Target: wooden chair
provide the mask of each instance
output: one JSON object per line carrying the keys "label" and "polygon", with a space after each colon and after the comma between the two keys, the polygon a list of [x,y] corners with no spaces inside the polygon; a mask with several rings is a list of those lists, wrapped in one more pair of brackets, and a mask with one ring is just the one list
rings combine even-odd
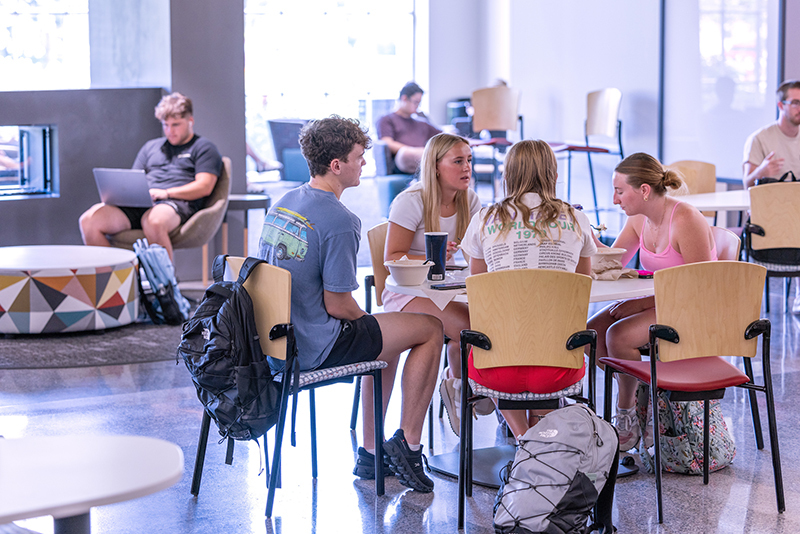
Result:
{"label": "wooden chair", "polygon": [[[605,367],[604,414],[610,421],[613,372],[626,373],[651,386],[651,403],[658,407],[658,392],[667,391],[672,401],[703,401],[705,412],[704,437],[704,484],[708,484],[709,414],[709,399],[722,399],[726,388],[736,386],[748,389],[757,447],[764,449],[755,391],[765,392],[778,512],[784,512],[785,506],[770,367],[770,321],[760,318],[761,291],[766,275],[765,267],[737,261],[714,261],[689,264],[657,271],[654,275],[657,324],[650,326],[650,361],[632,361],[606,357],[598,359]],[[655,447],[655,455],[658,522],[663,523],[661,461],[660,447]],[[751,359],[757,355],[757,336],[762,336],[762,363],[763,385],[754,384]],[[744,373],[724,359],[729,356],[742,357],[744,361]],[[658,417],[653,422],[654,443],[660,443]]]}
{"label": "wooden chair", "polygon": [[[573,152],[583,152],[587,154],[593,198],[597,223],[600,224],[595,182],[591,157],[592,153],[598,154],[617,155],[622,159],[624,158],[621,136],[622,124],[619,116],[622,94],[620,90],[615,88],[608,88],[587,93],[587,113],[584,130],[585,145],[579,145],[563,143],[551,143],[554,152],[567,152],[567,200],[571,199],[571,158]],[[617,148],[609,148],[605,146],[592,146],[589,142],[598,138],[602,140],[614,139]]]}
{"label": "wooden chair", "polygon": [[736,261],[740,258],[741,245],[741,241],[740,237],[728,229],[712,225],[711,229],[716,246],[718,260],[725,260]]}
{"label": "wooden chair", "polygon": [[584,365],[584,345],[591,346],[587,362],[589,398],[581,397],[583,380],[563,390],[547,394],[522,393],[512,394],[488,389],[469,379],[462,388],[458,524],[459,530],[464,527],[465,498],[472,495],[472,477],[473,420],[467,414],[473,404],[482,398],[498,398],[501,409],[556,409],[560,398],[569,397],[587,402],[590,408],[594,409],[596,331],[585,329],[592,281],[588,276],[562,271],[538,269],[500,271],[471,276],[466,279],[471,328],[461,332],[462,376],[468,376],[467,365],[470,346],[473,346],[473,361],[476,368],[516,366],[551,366],[577,369]]}
{"label": "wooden chair", "polygon": [[[367,234],[370,250],[370,258],[374,274],[365,276],[365,309],[366,313],[372,313],[372,289],[375,289],[375,299],[377,306],[383,306],[382,293],[385,287],[385,280],[390,274],[384,263],[384,254],[386,237],[388,229],[388,222],[383,222],[370,229]],[[361,390],[361,378],[357,376],[351,414],[350,429],[355,430],[358,416]],[[429,449],[433,449],[434,434],[433,427],[433,408],[431,403],[429,407],[428,427]],[[438,417],[442,418],[443,403]]]}
{"label": "wooden chair", "polygon": [[[173,249],[180,249],[202,247],[202,275],[203,283],[207,285],[209,260],[208,253],[208,243],[220,228],[224,219],[228,204],[231,186],[231,159],[223,156],[223,169],[211,194],[206,201],[206,206],[194,214],[183,224],[169,234]],[[133,249],[133,244],[139,239],[145,237],[143,230],[128,230],[109,236],[112,246],[119,248]]]}
{"label": "wooden chair", "polygon": [[800,182],[795,183],[779,183],[759,185],[749,189],[750,199],[750,222],[745,225],[745,252],[746,260],[763,266],[767,269],[767,279],[765,287],[765,310],[769,312],[768,286],[770,277],[783,277],[785,281],[785,288],[788,299],[789,279],[800,276],[800,218],[797,211],[800,204]]}
{"label": "wooden chair", "polygon": [[[716,168],[714,164],[692,160],[681,160],[668,165],[667,168],[675,171],[682,175],[684,182],[687,186],[687,190],[686,194],[693,194],[710,193],[716,191]],[[716,212],[703,212],[703,216],[714,217],[716,222]]]}
{"label": "wooden chair", "polygon": [[[497,149],[503,149],[511,144],[506,138],[507,131],[516,130],[518,123],[522,138],[522,117],[519,113],[520,94],[519,90],[502,85],[493,87],[483,88],[472,92],[471,101],[474,112],[472,119],[472,128],[475,133],[479,133],[485,130],[492,132],[502,132],[502,135],[493,135],[491,139],[482,143],[472,143],[473,147],[478,146],[490,146],[492,150],[492,156],[489,168],[492,178],[493,201],[498,196],[497,191],[502,165],[498,162]],[[478,162],[477,158],[473,169],[476,174],[486,173],[486,169],[481,167],[482,163]]]}
{"label": "wooden chair", "polygon": [[[262,349],[265,354],[286,362],[286,368],[291,369],[296,354],[293,325],[290,321],[291,313],[291,274],[286,270],[267,264],[259,264],[243,285],[253,301],[253,311]],[[371,361],[313,371],[304,371],[299,374],[299,390],[309,390],[311,428],[312,478],[317,478],[315,389],[329,384],[352,381],[353,376],[373,375],[374,394],[376,494],[384,495],[383,460],[383,420],[381,370],[387,367],[387,363],[382,361]],[[289,396],[294,394],[292,373],[281,373],[282,393],[279,419],[275,428],[275,441],[271,474],[267,465],[268,496],[265,516],[272,517],[275,489],[280,486],[281,453]],[[210,415],[204,410],[191,490],[191,494],[198,495],[210,425]],[[245,260],[241,257],[227,257],[226,281],[235,279]],[[232,464],[233,440],[228,439],[226,463]],[[268,457],[266,435],[264,441],[265,457]],[[294,428],[292,428],[292,445],[295,444]],[[293,411],[297,409],[296,398],[293,404]]]}

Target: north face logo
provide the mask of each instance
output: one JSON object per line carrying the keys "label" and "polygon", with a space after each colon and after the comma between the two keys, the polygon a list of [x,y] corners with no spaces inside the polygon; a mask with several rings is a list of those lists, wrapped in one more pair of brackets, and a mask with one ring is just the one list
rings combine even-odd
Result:
{"label": "north face logo", "polygon": [[202,335],[203,339],[204,339],[207,341],[211,340],[210,339],[210,331],[206,326],[203,330]]}

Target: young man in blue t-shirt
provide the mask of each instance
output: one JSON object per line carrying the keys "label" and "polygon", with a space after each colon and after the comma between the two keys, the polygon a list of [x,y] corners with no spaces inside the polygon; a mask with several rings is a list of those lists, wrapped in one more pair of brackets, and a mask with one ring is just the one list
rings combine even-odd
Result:
{"label": "young man in blue t-shirt", "polygon": [[[434,390],[443,342],[442,324],[436,317],[420,314],[399,313],[367,314],[359,307],[351,293],[359,287],[356,277],[356,262],[362,222],[339,201],[345,188],[358,186],[366,149],[371,141],[356,121],[335,116],[310,122],[299,135],[303,155],[308,162],[311,178],[309,182],[287,193],[271,208],[265,219],[257,256],[292,273],[292,319],[295,329],[301,370],[325,368],[365,361],[383,360],[389,364],[382,374],[383,404],[386,409],[393,386],[400,354],[410,349],[402,374],[402,405],[400,429],[384,445],[385,453],[402,484],[422,492],[431,492],[434,484],[425,474],[422,465],[420,438],[426,412]],[[367,378],[362,389],[363,437],[365,445],[374,435],[373,400],[371,378]],[[354,474],[364,478],[374,478],[374,452],[360,447]]]}

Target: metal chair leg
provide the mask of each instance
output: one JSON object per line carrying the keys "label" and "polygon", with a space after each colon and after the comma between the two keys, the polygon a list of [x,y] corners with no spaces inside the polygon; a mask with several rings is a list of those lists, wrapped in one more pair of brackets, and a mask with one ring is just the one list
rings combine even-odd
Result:
{"label": "metal chair leg", "polygon": [[373,382],[374,424],[375,468],[376,494],[381,497],[385,492],[383,470],[383,446],[384,434],[383,429],[384,425],[382,391],[382,371],[379,369],[373,372]]}
{"label": "metal chair leg", "polygon": [[710,426],[709,422],[710,418],[710,401],[706,398],[704,401],[704,430],[703,465],[703,484],[707,486],[709,481],[710,459],[710,455],[709,451],[710,447]]}
{"label": "metal chair leg", "polygon": [[589,166],[590,178],[594,203],[596,220],[598,225],[600,225],[599,209],[597,200],[596,187],[593,171],[593,167],[591,157],[591,153],[587,151],[588,164]]}
{"label": "metal chair leg", "polygon": [[194,469],[190,493],[196,496],[200,493],[199,492],[206,451],[211,419],[207,412],[204,409],[203,415]]}
{"label": "metal chair leg", "polygon": [[429,440],[428,448],[432,451],[434,447],[434,430],[433,419],[434,413],[433,402],[429,403],[428,416],[428,442]]}
{"label": "metal chair leg", "polygon": [[654,384],[656,378],[652,377],[650,386],[651,400],[654,415],[653,420],[653,433],[655,446],[654,465],[654,469],[656,482],[657,500],[657,518],[659,524],[663,523],[662,485],[661,451],[660,446],[660,439],[658,419],[658,394],[657,389]]}
{"label": "metal chair leg", "polygon": [[357,422],[360,399],[361,391],[361,376],[357,376],[355,382],[355,389],[352,408],[350,424],[350,429],[355,430]]}
{"label": "metal chair leg", "polygon": [[[752,416],[756,443],[758,449],[761,450],[764,448],[764,444],[761,424],[756,395],[756,390],[748,389],[749,402]],[[745,373],[750,378],[750,383],[754,383],[752,363],[750,358],[744,358],[743,361]]]}
{"label": "metal chair leg", "polygon": [[268,495],[265,514],[267,518],[271,518],[273,510],[275,491],[279,484],[279,479],[281,468],[281,449],[284,433],[288,402],[290,384],[291,378],[287,372],[283,381],[281,403],[278,421],[276,426],[275,437],[272,472],[269,481]]}
{"label": "metal chair leg", "polygon": [[314,387],[309,390],[310,414],[311,447],[312,463],[312,478],[316,479],[318,475],[317,450],[317,443],[316,418],[315,395]]}

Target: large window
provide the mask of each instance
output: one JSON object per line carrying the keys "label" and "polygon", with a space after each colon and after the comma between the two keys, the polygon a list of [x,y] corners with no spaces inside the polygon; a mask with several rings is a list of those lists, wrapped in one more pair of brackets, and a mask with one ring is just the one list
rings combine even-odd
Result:
{"label": "large window", "polygon": [[89,27],[88,0],[0,0],[0,81],[0,91],[72,89],[88,88],[90,83]]}
{"label": "large window", "polygon": [[414,37],[414,0],[398,0],[390,2],[377,2],[366,0],[305,0],[301,2],[285,2],[265,0],[245,0],[245,86],[248,142],[261,156],[274,157],[267,119],[307,119],[324,117],[333,114],[357,118],[373,129],[374,121],[392,105],[403,85],[414,77],[413,49]]}
{"label": "large window", "polygon": [[743,144],[750,133],[774,120],[776,115],[775,91],[777,86],[777,38],[778,0],[701,0],[695,3],[667,3],[665,118],[665,163],[683,159],[694,159],[715,163],[718,177],[737,178],[742,177]]}

